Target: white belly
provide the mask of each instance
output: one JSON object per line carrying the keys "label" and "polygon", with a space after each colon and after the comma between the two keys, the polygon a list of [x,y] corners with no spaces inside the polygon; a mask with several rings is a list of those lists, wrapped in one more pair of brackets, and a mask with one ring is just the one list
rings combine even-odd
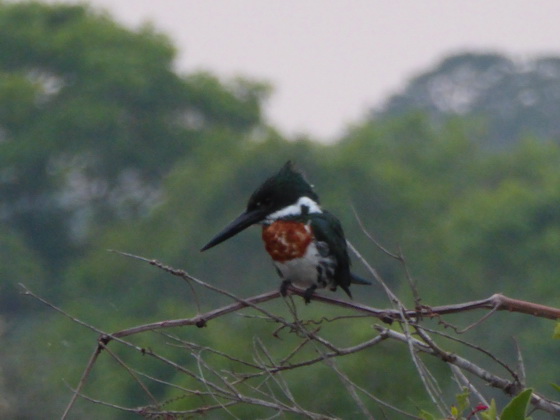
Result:
{"label": "white belly", "polygon": [[317,249],[315,243],[311,243],[308,247],[303,257],[281,262],[273,262],[284,280],[288,280],[294,285],[300,288],[307,289],[313,286],[321,288],[328,286],[333,281],[334,265],[332,259],[321,256]]}

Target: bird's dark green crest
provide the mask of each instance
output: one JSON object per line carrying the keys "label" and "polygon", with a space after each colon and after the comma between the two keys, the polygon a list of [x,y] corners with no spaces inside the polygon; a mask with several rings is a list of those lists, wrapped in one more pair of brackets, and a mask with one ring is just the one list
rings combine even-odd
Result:
{"label": "bird's dark green crest", "polygon": [[299,197],[309,197],[319,204],[319,199],[312,187],[306,180],[302,173],[296,169],[292,162],[288,160],[278,173],[268,178],[251,196],[248,202],[247,209],[252,210],[259,208],[268,208],[271,210],[276,210],[296,202]]}

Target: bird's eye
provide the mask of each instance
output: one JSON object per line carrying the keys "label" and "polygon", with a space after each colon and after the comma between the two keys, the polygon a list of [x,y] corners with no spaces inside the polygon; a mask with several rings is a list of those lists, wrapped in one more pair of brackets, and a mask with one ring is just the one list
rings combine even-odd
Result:
{"label": "bird's eye", "polygon": [[264,206],[268,206],[271,202],[270,198],[264,198],[260,200],[255,202],[254,202],[252,206],[255,208],[260,208]]}

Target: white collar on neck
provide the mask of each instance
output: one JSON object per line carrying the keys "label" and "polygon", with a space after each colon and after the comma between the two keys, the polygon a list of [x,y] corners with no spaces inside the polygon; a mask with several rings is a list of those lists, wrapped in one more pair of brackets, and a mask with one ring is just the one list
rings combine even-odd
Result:
{"label": "white collar on neck", "polygon": [[270,223],[279,219],[292,216],[298,216],[304,213],[310,214],[311,213],[323,213],[318,203],[308,197],[303,196],[299,198],[297,202],[293,204],[283,208],[267,216],[266,221]]}

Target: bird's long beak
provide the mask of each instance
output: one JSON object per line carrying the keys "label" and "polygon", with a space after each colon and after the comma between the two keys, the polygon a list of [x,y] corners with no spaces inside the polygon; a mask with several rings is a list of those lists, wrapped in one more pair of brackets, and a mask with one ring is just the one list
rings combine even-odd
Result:
{"label": "bird's long beak", "polygon": [[260,209],[250,211],[246,211],[243,213],[230,223],[201,249],[202,252],[230,238],[250,226],[263,220],[267,214]]}

